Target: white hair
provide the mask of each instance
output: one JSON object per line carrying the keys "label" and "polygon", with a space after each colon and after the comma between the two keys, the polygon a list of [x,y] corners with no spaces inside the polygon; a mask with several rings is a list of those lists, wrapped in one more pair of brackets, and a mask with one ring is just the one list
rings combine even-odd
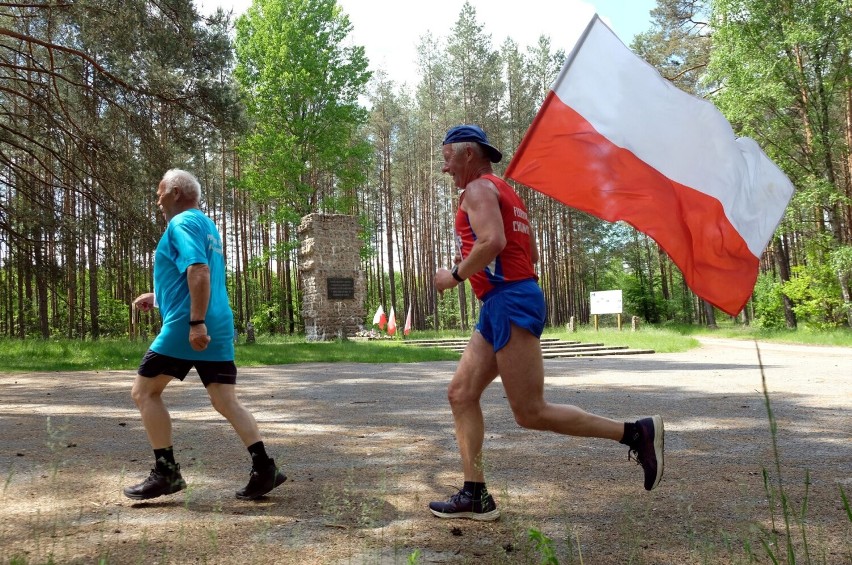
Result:
{"label": "white hair", "polygon": [[199,182],[194,175],[184,170],[175,168],[167,171],[164,175],[161,181],[165,185],[166,193],[170,192],[176,187],[180,189],[183,194],[194,199],[197,204],[200,200],[201,196],[201,187]]}
{"label": "white hair", "polygon": [[459,142],[451,143],[454,154],[458,154],[468,147],[472,148],[477,156],[483,158],[488,158],[483,147],[478,143],[474,141],[463,141]]}

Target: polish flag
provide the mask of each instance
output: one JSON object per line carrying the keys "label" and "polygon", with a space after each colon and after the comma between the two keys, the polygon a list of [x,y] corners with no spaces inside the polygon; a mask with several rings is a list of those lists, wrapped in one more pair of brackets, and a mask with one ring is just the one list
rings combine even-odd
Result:
{"label": "polish flag", "polygon": [[379,306],[374,316],[373,321],[373,325],[378,325],[379,329],[383,329],[387,319],[384,312],[382,305]]}
{"label": "polish flag", "polygon": [[689,287],[699,296],[733,316],[739,313],[751,296],[758,273],[759,259],[782,217],[795,188],[789,180],[751,138],[737,138],[724,116],[709,102],[679,90],[624,45],[596,14],[576,43],[504,175],[569,205],[611,222],[623,220],[654,239],[680,268]]}
{"label": "polish flag", "polygon": [[413,306],[409,305],[408,313],[407,314],[403,333],[407,336],[410,332],[412,327],[412,307]]}
{"label": "polish flag", "polygon": [[396,322],[395,317],[394,308],[395,307],[391,306],[390,312],[387,325],[387,334],[393,336],[396,332]]}

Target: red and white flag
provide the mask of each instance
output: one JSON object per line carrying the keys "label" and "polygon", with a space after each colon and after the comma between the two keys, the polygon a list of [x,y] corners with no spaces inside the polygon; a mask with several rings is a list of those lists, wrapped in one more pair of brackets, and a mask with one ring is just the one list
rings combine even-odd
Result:
{"label": "red and white flag", "polygon": [[623,220],[654,239],[680,268],[688,285],[699,296],[733,316],[747,303],[757,278],[760,257],[782,217],[794,190],[792,183],[751,138],[737,138],[724,116],[709,102],[679,90],[624,45],[596,14],[576,43],[506,171],[506,176],[569,205],[611,222]]}
{"label": "red and white flag", "polygon": [[373,321],[373,325],[378,325],[379,329],[383,329],[387,319],[382,306],[380,304],[374,316]]}
{"label": "red and white flag", "polygon": [[394,308],[395,307],[391,306],[390,312],[387,324],[387,334],[393,336],[396,332],[396,322],[395,317]]}
{"label": "red and white flag", "polygon": [[407,314],[403,333],[407,336],[410,332],[412,327],[412,307],[410,303]]}

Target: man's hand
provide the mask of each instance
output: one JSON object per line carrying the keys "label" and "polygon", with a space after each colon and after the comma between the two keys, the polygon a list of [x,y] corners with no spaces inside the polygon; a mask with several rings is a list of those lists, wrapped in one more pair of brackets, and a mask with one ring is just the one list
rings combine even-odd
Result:
{"label": "man's hand", "polygon": [[436,271],[433,279],[433,283],[436,289],[441,293],[452,288],[456,287],[459,283],[452,275],[451,271],[445,268],[441,268]]}
{"label": "man's hand", "polygon": [[207,332],[206,324],[201,324],[190,326],[189,336],[189,340],[192,348],[197,351],[202,351],[206,349],[211,339]]}
{"label": "man's hand", "polygon": [[154,308],[154,294],[149,292],[150,293],[144,293],[137,297],[132,303],[135,308],[143,312],[148,312]]}

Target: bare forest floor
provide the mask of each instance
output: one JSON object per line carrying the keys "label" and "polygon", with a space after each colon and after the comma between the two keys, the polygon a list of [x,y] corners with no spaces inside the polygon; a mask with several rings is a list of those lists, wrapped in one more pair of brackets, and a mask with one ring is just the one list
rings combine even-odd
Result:
{"label": "bare forest floor", "polygon": [[[174,420],[175,448],[189,487],[185,492],[141,503],[124,498],[121,489],[146,477],[153,461],[139,417],[129,395],[134,371],[0,375],[0,563],[357,563],[540,563],[543,555],[528,539],[530,528],[549,537],[560,563],[623,564],[746,563],[749,546],[761,562],[769,562],[760,543],[774,527],[782,547],[787,536],[778,500],[776,470],[754,343],[704,339],[702,347],[685,353],[546,361],[546,398],[621,420],[659,412],[666,421],[666,471],[658,490],[643,491],[640,467],[627,460],[627,448],[612,442],[523,430],[515,424],[498,380],[485,393],[486,457],[490,487],[503,514],[499,522],[443,521],[428,513],[427,502],[452,495],[462,482],[445,390],[456,363],[390,364],[304,364],[240,370],[240,397],[258,419],[268,447],[290,479],[261,502],[235,500],[234,491],[246,482],[250,465],[245,450],[226,422],[211,408],[196,375],[170,385],[165,394]],[[816,563],[852,563],[852,531],[841,500],[840,487],[852,498],[852,349],[761,344],[761,356],[777,422],[783,485],[795,513],[801,514],[807,480],[807,551],[798,526],[791,533],[800,562],[807,553]],[[764,469],[771,485],[771,501],[764,486]]]}

